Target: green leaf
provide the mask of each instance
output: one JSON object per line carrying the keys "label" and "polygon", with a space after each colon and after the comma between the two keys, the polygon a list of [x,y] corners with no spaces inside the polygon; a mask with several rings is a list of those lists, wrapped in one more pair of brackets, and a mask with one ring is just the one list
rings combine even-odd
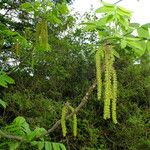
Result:
{"label": "green leaf", "polygon": [[146,48],[149,53],[150,51],[150,41],[147,41]]}
{"label": "green leaf", "polygon": [[98,29],[96,30],[100,31],[104,30],[103,25],[100,21],[101,20],[97,21],[93,21],[85,23],[82,23],[82,25],[86,25],[83,29],[83,30],[88,31],[92,31]]}
{"label": "green leaf", "polygon": [[47,132],[46,131],[44,128],[41,128],[37,127],[36,129],[29,134],[27,138],[29,138],[27,139],[31,141],[33,138],[38,137],[43,134]]}
{"label": "green leaf", "polygon": [[150,37],[149,31],[148,28],[143,28],[141,27],[137,29],[138,36],[141,37],[146,38]]}
{"label": "green leaf", "polygon": [[6,126],[5,129],[9,132],[13,133],[17,135],[23,135],[23,136],[30,133],[31,132],[29,126],[30,125],[26,122],[25,118],[24,118],[20,116],[16,117],[12,123],[11,124],[11,125]]}
{"label": "green leaf", "polygon": [[150,28],[150,23],[147,23],[143,25],[140,27],[146,28]]}
{"label": "green leaf", "polygon": [[33,6],[35,11],[36,10],[41,6],[41,3],[37,1],[35,1]]}
{"label": "green leaf", "polygon": [[141,25],[138,23],[130,23],[130,26],[136,28],[137,28]]}
{"label": "green leaf", "polygon": [[83,31],[92,31],[96,29],[96,25],[92,24],[90,24],[86,26],[83,28]]}
{"label": "green leaf", "polygon": [[104,17],[103,18],[98,20],[96,23],[97,26],[105,26],[105,25],[113,20],[113,16],[111,15]]}
{"label": "green leaf", "polygon": [[117,58],[121,58],[120,57],[119,53],[115,50],[113,50],[114,57],[115,55]]}
{"label": "green leaf", "polygon": [[16,150],[19,146],[19,142],[11,142],[13,143],[9,143],[9,150]]}
{"label": "green leaf", "polygon": [[14,82],[15,81],[4,72],[0,72],[0,86],[7,87],[8,87],[7,84],[13,84]]}
{"label": "green leaf", "polygon": [[52,143],[50,142],[45,142],[45,150],[52,150]]}
{"label": "green leaf", "polygon": [[113,12],[114,11],[114,7],[112,6],[106,7],[108,6],[104,6],[102,7],[101,7],[96,10],[96,13],[104,13]]}
{"label": "green leaf", "polygon": [[54,150],[60,150],[59,143],[52,143],[53,149]]}
{"label": "green leaf", "polygon": [[117,7],[117,13],[123,17],[127,16],[125,17],[131,17],[132,13],[132,12],[122,7]]}
{"label": "green leaf", "polygon": [[128,45],[129,46],[130,46],[136,55],[137,57],[141,57],[145,52],[146,48],[146,46],[145,42],[135,41],[127,41]]}
{"label": "green leaf", "polygon": [[142,39],[135,37],[126,37],[124,38],[128,41],[132,41],[130,42],[135,41],[140,41]]}
{"label": "green leaf", "polygon": [[115,7],[115,5],[113,4],[108,3],[104,2],[102,2],[103,5],[109,7]]}
{"label": "green leaf", "polygon": [[126,40],[122,39],[121,42],[121,48],[124,49],[125,48],[127,44]]}
{"label": "green leaf", "polygon": [[47,18],[49,22],[50,21],[52,23],[56,23],[59,24],[63,22],[57,17],[57,16],[53,14],[49,14]]}
{"label": "green leaf", "polygon": [[0,105],[4,108],[6,108],[7,104],[7,103],[0,99]]}
{"label": "green leaf", "polygon": [[142,45],[138,42],[134,41],[127,41],[127,42],[131,47],[136,48],[141,50],[142,49],[143,49]]}
{"label": "green leaf", "polygon": [[63,144],[59,144],[59,145],[61,149],[62,150],[66,150],[66,148]]}
{"label": "green leaf", "polygon": [[27,12],[31,12],[35,10],[34,9],[33,4],[29,3],[30,2],[26,2],[20,5],[20,9],[21,9]]}
{"label": "green leaf", "polygon": [[117,15],[118,23],[119,25],[120,23],[120,27],[121,26],[126,30],[128,30],[129,26],[129,22],[128,19],[123,17],[124,16]]}
{"label": "green leaf", "polygon": [[62,14],[67,14],[69,11],[66,4],[64,3],[60,4],[57,4],[58,11]]}
{"label": "green leaf", "polygon": [[43,141],[41,141],[37,143],[38,147],[38,150],[42,150],[44,147],[44,143],[46,142]]}

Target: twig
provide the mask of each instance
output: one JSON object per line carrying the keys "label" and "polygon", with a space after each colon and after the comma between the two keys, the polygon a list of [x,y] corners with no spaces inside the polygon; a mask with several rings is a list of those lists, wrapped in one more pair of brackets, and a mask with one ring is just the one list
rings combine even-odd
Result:
{"label": "twig", "polygon": [[118,1],[113,4],[118,4],[120,2],[124,0],[120,0]]}
{"label": "twig", "polygon": [[26,139],[24,139],[24,138],[20,136],[12,135],[5,133],[4,132],[0,130],[0,135],[5,138],[12,139],[20,141],[26,141]]}

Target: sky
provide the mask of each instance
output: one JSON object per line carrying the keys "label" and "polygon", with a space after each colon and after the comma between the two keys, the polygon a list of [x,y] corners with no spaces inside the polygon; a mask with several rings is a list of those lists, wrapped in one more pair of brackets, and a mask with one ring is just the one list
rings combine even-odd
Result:
{"label": "sky", "polygon": [[[117,5],[119,5],[126,8],[127,9],[131,10],[133,13],[132,20],[130,21],[135,22],[142,24],[144,24],[150,22],[150,0],[123,0]],[[85,12],[90,10],[91,6],[92,5],[94,9],[96,9],[101,6],[100,4],[100,0],[75,0],[73,5],[72,7],[76,10],[74,11],[79,11],[81,15],[82,14]],[[117,0],[104,0],[105,2],[112,3],[119,1]]]}

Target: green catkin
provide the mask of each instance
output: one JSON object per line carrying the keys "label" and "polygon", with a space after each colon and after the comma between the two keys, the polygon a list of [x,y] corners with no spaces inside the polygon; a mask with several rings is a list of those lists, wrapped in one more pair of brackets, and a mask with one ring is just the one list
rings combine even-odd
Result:
{"label": "green catkin", "polygon": [[[104,109],[103,118],[106,119],[110,119],[108,118],[112,117],[113,123],[117,124],[116,113],[116,109],[117,91],[117,79],[116,72],[113,66],[115,59],[112,47],[108,46],[106,46],[104,52],[104,61],[105,69],[104,73],[105,77],[104,82],[105,89],[104,94]],[[99,52],[97,50],[96,57],[96,70],[97,84],[102,86],[101,76],[101,72],[99,72],[100,60]],[[101,91],[101,89],[98,90]]]}
{"label": "green catkin", "polygon": [[66,119],[67,107],[65,105],[62,109],[61,123],[62,131],[64,138],[66,136],[67,132],[66,123]]}
{"label": "green catkin", "polygon": [[49,48],[48,40],[48,36],[47,21],[44,19],[42,19],[37,23],[36,28],[36,49],[40,51],[45,51],[49,50],[50,46]]}
{"label": "green catkin", "polygon": [[101,97],[102,85],[101,72],[101,59],[100,50],[97,50],[95,57],[96,65],[96,72],[97,86],[97,95],[99,101]]}
{"label": "green catkin", "polygon": [[112,112],[112,119],[115,124],[117,123],[116,114],[116,107],[117,93],[117,77],[115,69],[113,67],[112,72],[112,78],[113,82],[112,80],[113,84],[112,90],[113,88],[112,93],[113,96],[112,97],[112,110],[111,108]]}
{"label": "green catkin", "polygon": [[110,107],[111,91],[111,53],[110,49],[107,50],[106,48],[105,53],[105,91],[104,106],[104,114],[103,118],[105,119],[109,119],[110,117]]}
{"label": "green catkin", "polygon": [[[77,135],[77,117],[75,113],[73,116],[73,126],[72,124],[73,130],[73,136],[76,137]],[[69,105],[69,109],[73,112],[74,112],[74,108],[73,107]]]}

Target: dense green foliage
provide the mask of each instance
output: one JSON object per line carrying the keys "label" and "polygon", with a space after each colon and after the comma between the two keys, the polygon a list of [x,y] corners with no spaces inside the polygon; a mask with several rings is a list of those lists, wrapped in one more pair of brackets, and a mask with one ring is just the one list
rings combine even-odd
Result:
{"label": "dense green foliage", "polygon": [[[9,0],[0,2],[0,8],[5,10],[5,13],[0,14],[0,86],[0,130],[4,131],[13,135],[18,135],[28,140],[23,142],[2,136],[0,131],[0,149],[5,150],[6,149],[14,150],[18,148],[19,150],[36,149],[41,149],[45,147],[46,150],[54,149],[58,149],[85,150],[150,150],[149,129],[150,81],[150,45],[149,41],[150,35],[148,31],[150,27],[149,23],[145,25],[133,24],[128,21],[131,16],[130,12],[123,13],[118,7],[115,16],[119,16],[117,23],[119,29],[118,33],[115,28],[110,28],[109,23],[116,20],[111,13],[117,8],[111,5],[97,10],[98,13],[105,13],[104,19],[97,20],[95,15],[84,14],[83,20],[80,20],[81,16],[76,15],[72,16],[68,9],[66,4],[61,1],[48,2],[45,0],[46,5],[52,9],[45,9],[45,5],[28,0],[10,1]],[[71,107],[72,112],[78,105],[95,78],[96,78],[95,55],[99,43],[96,30],[98,30],[100,41],[109,40],[115,49],[114,55],[116,58],[113,64],[117,73],[118,87],[117,110],[117,124],[113,124],[112,120],[103,120],[103,105],[104,97],[97,101],[97,90],[93,92],[88,103],[84,108],[80,110],[79,114],[74,116],[65,122],[67,133],[65,137],[63,137],[61,125],[55,130],[44,137],[39,137],[52,127],[55,122],[61,118],[62,109],[67,101]],[[47,20],[48,39],[49,47],[41,51],[44,48],[36,49],[36,26],[39,20],[43,18]],[[75,25],[85,20],[94,20],[87,23],[85,27]],[[138,37],[129,34],[136,28],[138,32]],[[104,96],[103,85],[99,89]],[[78,134],[76,136],[76,125],[77,127]],[[101,80],[105,80],[103,75]],[[74,120],[78,118],[77,123]],[[125,15],[124,19],[121,15]]]}

